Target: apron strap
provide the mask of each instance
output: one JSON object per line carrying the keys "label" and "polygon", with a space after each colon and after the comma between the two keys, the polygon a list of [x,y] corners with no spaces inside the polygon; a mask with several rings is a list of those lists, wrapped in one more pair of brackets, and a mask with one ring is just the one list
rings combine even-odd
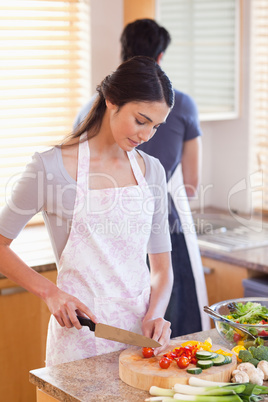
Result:
{"label": "apron strap", "polygon": [[130,162],[135,178],[137,181],[138,185],[147,185],[147,183],[144,176],[143,175],[139,165],[137,161],[136,156],[137,151],[134,149],[131,151],[127,152]]}
{"label": "apron strap", "polygon": [[90,164],[90,152],[87,139],[87,133],[83,133],[80,137],[79,142],[78,156],[77,177],[77,184],[80,189],[84,189],[86,191],[88,188],[89,162]]}

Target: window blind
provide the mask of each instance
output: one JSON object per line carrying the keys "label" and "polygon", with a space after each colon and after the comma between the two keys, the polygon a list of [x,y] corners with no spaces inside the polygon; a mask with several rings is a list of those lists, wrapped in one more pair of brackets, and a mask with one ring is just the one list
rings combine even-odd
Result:
{"label": "window blind", "polygon": [[172,80],[174,87],[192,96],[197,103],[201,120],[210,120],[237,117],[238,111],[239,77],[238,73],[239,61],[239,0],[158,0],[158,9],[157,13],[159,22],[170,32],[172,41],[164,57],[162,66]]}
{"label": "window blind", "polygon": [[90,95],[90,17],[89,0],[10,0],[0,3],[0,115],[1,120],[0,139],[0,207],[5,203],[5,199],[9,194],[12,182],[16,180],[33,153],[42,151],[59,142],[71,131],[74,118],[82,104],[86,102]]}
{"label": "window blind", "polygon": [[257,211],[268,213],[268,4],[267,0],[254,0],[252,3],[252,57],[252,96],[253,100],[252,129],[252,145],[251,164],[254,173],[253,177],[252,184],[254,190],[253,199],[253,208]]}

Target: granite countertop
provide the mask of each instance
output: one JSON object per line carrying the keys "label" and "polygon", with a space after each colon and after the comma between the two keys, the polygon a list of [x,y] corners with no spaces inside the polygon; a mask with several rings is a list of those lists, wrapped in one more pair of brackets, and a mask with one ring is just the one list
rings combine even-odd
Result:
{"label": "granite countertop", "polygon": [[[69,402],[79,401],[84,402],[90,401],[95,402],[111,401],[126,402],[135,402],[144,401],[150,394],[146,391],[139,390],[126,384],[119,379],[119,356],[121,352],[119,351],[73,362],[50,367],[37,369],[30,372],[30,382],[48,394],[60,401]],[[215,329],[211,330],[205,331],[177,338],[175,339],[198,340],[203,341],[210,336],[214,344],[222,345],[226,347]]]}
{"label": "granite countertop", "polygon": [[268,274],[268,246],[264,247],[252,248],[251,249],[228,252],[225,252],[217,250],[211,250],[200,247],[200,252],[202,257],[205,257],[230,264],[240,266],[251,270],[260,272],[264,274]]}
{"label": "granite countertop", "polygon": [[[111,353],[50,367],[37,369],[30,372],[30,382],[49,395],[61,401],[68,402],[103,402],[107,401],[128,402],[142,402],[149,397],[149,393],[135,388],[124,383],[119,377],[119,356],[121,351]],[[203,341],[209,337],[212,339],[212,343],[226,347],[226,345],[219,335],[216,329],[212,329],[175,338],[179,341],[184,340],[196,340]],[[268,381],[263,384],[268,386]],[[267,402],[268,398],[264,399]]]}

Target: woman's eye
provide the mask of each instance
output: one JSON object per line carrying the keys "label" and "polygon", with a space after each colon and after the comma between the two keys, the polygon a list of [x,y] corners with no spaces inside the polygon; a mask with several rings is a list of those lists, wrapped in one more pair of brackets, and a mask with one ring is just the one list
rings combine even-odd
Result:
{"label": "woman's eye", "polygon": [[135,119],[137,124],[142,125],[143,125],[145,124],[137,119]]}

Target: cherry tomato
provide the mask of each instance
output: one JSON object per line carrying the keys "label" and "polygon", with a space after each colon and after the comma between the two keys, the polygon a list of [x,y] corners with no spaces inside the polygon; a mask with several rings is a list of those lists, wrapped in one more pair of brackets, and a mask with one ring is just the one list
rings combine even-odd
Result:
{"label": "cherry tomato", "polygon": [[241,335],[238,333],[234,333],[233,340],[233,341],[237,343],[237,342],[241,340]]}
{"label": "cherry tomato", "polygon": [[188,367],[189,363],[190,365],[190,360],[186,357],[185,356],[181,356],[177,361],[177,364],[179,368],[183,369],[187,367]]}
{"label": "cherry tomato", "polygon": [[143,355],[145,358],[149,358],[153,356],[154,356],[154,350],[152,348],[148,347],[144,347],[142,350]]}
{"label": "cherry tomato", "polygon": [[259,335],[257,336],[268,336],[268,332],[264,330],[263,330],[257,334]]}
{"label": "cherry tomato", "polygon": [[171,364],[171,360],[165,357],[162,357],[159,362],[159,366],[163,369],[167,369],[170,365]]}

